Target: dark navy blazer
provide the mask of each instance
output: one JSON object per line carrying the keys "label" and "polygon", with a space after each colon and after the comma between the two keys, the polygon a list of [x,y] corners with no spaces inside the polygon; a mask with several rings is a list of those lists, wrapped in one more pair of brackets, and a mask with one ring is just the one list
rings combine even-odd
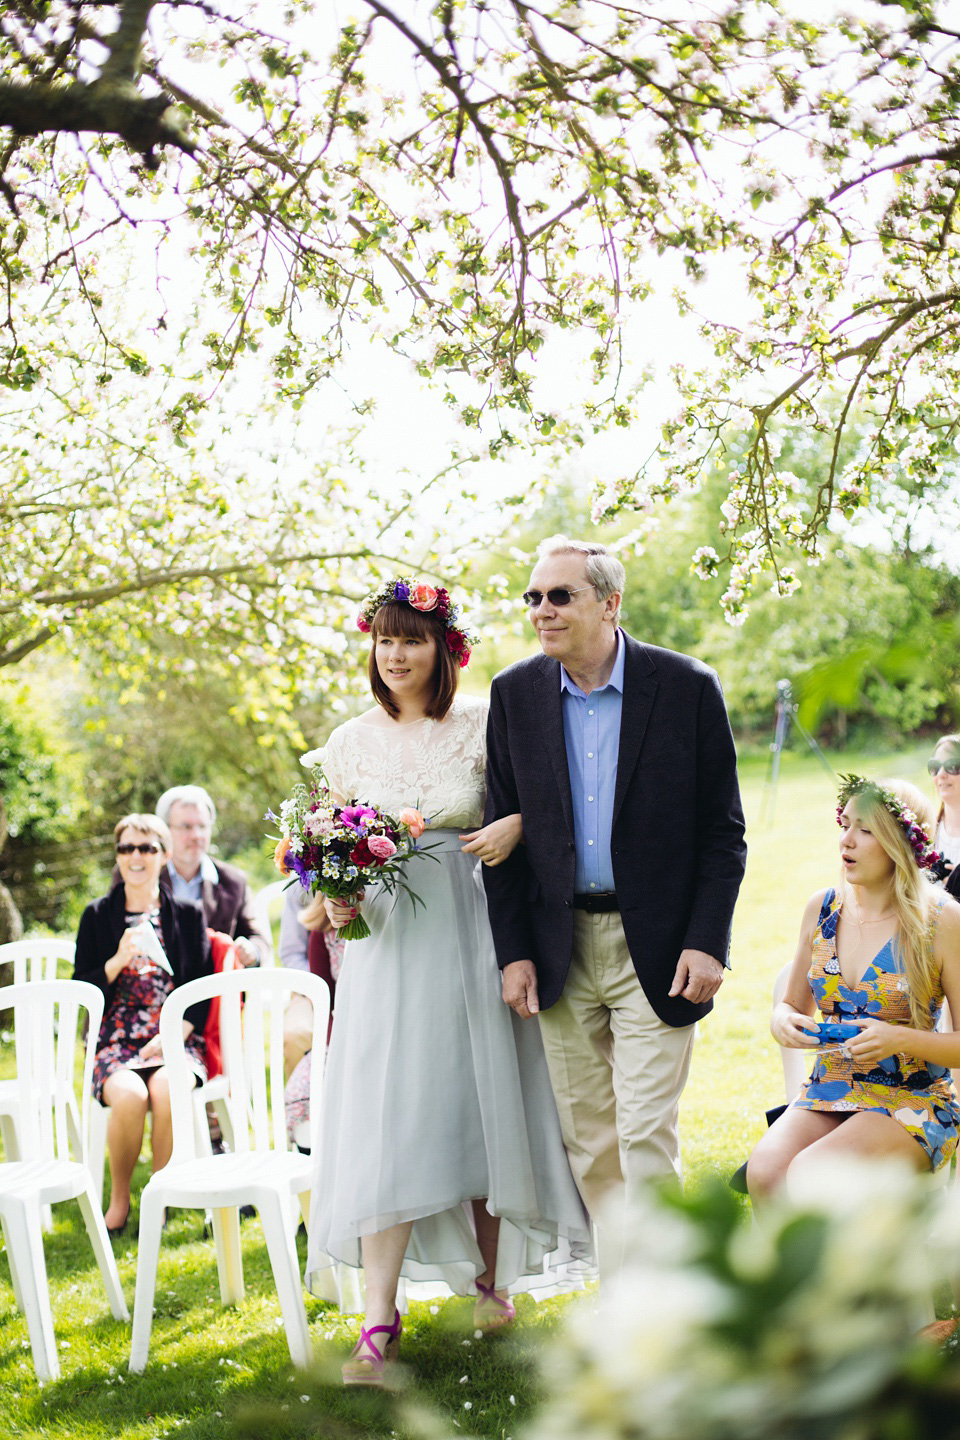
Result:
{"label": "dark navy blazer", "polygon": [[[737,780],[735,748],[718,678],[709,667],[688,656],[638,642],[624,633],[626,649],[620,741],[611,841],[615,886],[627,942],[640,982],[655,1011],[667,1025],[688,1026],[713,1007],[668,995],[682,949],[701,949],[727,965],[733,912],[745,865],[744,825]],[[493,680],[488,728],[486,821],[519,811],[523,818],[524,841],[503,865],[482,868],[499,966],[527,958],[536,964],[541,1010],[555,1004],[563,991],[572,953],[575,856],[573,812],[562,717],[559,661],[541,655],[510,666]]]}

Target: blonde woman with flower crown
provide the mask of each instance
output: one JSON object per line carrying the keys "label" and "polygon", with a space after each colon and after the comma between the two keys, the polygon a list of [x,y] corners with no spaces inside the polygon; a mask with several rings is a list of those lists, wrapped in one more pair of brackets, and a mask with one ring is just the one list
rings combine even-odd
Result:
{"label": "blonde woman with flower crown", "polygon": [[[818,892],[808,902],[784,999],[775,1007],[770,1029],[781,1046],[818,1050],[809,1082],[754,1149],[747,1166],[747,1186],[752,1199],[761,1201],[808,1162],[844,1156],[901,1158],[921,1172],[948,1164],[957,1146],[960,1109],[949,1068],[960,1065],[960,1033],[935,1029],[946,999],[954,1016],[960,1014],[960,905],[929,880],[928,872],[938,859],[930,839],[934,830],[927,800],[917,788],[899,779],[875,784],[857,776],[842,777],[837,816],[840,827],[841,878],[838,887]],[[819,1036],[821,1024],[840,1025],[843,1030]]]}
{"label": "blonde woman with flower crown", "polygon": [[393,814],[414,806],[430,821],[423,842],[431,851],[408,875],[424,905],[415,910],[404,892],[396,900],[378,889],[350,904],[326,900],[330,921],[344,927],[360,904],[371,935],[345,945],[326,1075],[307,1267],[310,1278],[335,1261],[364,1268],[366,1315],[359,1342],[342,1369],[345,1384],[381,1385],[384,1365],[398,1353],[401,1321],[395,1305],[399,1278],[445,1282],[455,1293],[475,1296],[474,1324],[486,1332],[514,1318],[508,1287],[521,1277],[540,1274],[559,1240],[587,1247],[589,1227],[565,1154],[539,1033],[505,1008],[477,863],[498,864],[522,838],[518,816],[479,829],[484,809],[486,702],[457,695],[457,679],[475,641],[458,621],[447,591],[401,579],[386,583],[365,605],[357,623],[372,639],[368,671],[375,707],[333,730],[321,758],[334,800],[375,803]]}

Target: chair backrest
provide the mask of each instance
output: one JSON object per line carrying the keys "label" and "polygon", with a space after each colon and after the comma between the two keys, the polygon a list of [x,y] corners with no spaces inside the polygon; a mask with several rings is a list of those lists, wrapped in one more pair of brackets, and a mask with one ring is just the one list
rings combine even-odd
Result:
{"label": "chair backrest", "polygon": [[314,1140],[319,1115],[330,1001],[326,983],[310,973],[277,968],[259,969],[231,970],[199,978],[175,988],[164,1003],[160,1018],[160,1033],[164,1062],[169,1078],[173,1132],[172,1164],[195,1157],[195,1136],[191,1104],[192,1074],[184,1049],[182,1022],[185,1009],[200,1001],[219,996],[222,1068],[228,1083],[235,1151],[288,1149],[284,1096],[283,1022],[285,1006],[292,992],[302,994],[313,1003],[313,1039],[311,1057],[311,1129]]}
{"label": "chair backrest", "polygon": [[[806,1078],[807,1072],[807,1061],[814,1052],[779,1046],[783,1071],[785,1100],[788,1105],[798,1093]],[[778,973],[774,982],[772,1001],[773,1008],[782,1001],[793,963],[788,963]]]}
{"label": "chair backrest", "polygon": [[[273,932],[271,910],[273,905],[284,893],[289,886],[290,882],[289,878],[271,882],[264,886],[255,894],[254,903],[256,916],[263,934],[272,938]],[[274,946],[271,963],[276,963],[276,955]]]}
{"label": "chair backrest", "polygon": [[14,985],[40,980],[49,981],[57,980],[58,961],[63,960],[73,966],[75,955],[75,940],[58,937],[44,937],[21,940],[0,945],[0,964],[12,963],[14,968]]}
{"label": "chair backrest", "polygon": [[[20,1112],[18,1135],[22,1161],[70,1159],[69,1114],[80,1115],[80,1132],[85,1154],[89,1102],[97,1042],[104,1008],[104,995],[97,986],[77,980],[30,981],[0,990],[3,1007],[13,1009]],[[76,1099],[76,1049],[79,1024],[85,1025],[84,1058],[80,1106]]]}

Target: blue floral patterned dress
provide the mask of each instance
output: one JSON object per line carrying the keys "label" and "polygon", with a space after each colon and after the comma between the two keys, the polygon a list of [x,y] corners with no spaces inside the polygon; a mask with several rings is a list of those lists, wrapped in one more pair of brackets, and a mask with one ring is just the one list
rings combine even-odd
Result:
{"label": "blue floral patterned dress", "polygon": [[[92,1094],[102,1103],[103,1085],[110,1074],[119,1069],[153,1071],[163,1063],[159,1058],[143,1061],[139,1054],[141,1047],[158,1034],[160,1009],[175,985],[173,976],[153,961],[140,957],[138,966],[128,965],[118,975],[111,999],[102,1022],[93,1073]],[[188,1059],[200,1082],[206,1081],[205,1053],[203,1035],[193,1032],[185,1043]],[[158,908],[146,916],[126,911],[125,924],[128,929],[136,927],[144,918],[148,919],[161,945],[165,950]]]}
{"label": "blue floral patterned dress", "polygon": [[[904,1127],[922,1146],[934,1171],[948,1163],[957,1147],[960,1109],[949,1069],[898,1052],[865,1071],[838,1046],[817,1054],[810,1078],[794,1102],[794,1107],[827,1112],[873,1111],[888,1115]],[[815,934],[808,980],[823,1019],[846,1022],[876,1017],[890,1024],[912,1026],[907,982],[898,965],[894,940],[888,941],[876,955],[856,987],[848,987],[842,979],[835,945],[839,910],[835,889],[825,895]],[[931,1017],[935,1024],[945,1000],[938,981],[931,1003]],[[943,901],[939,897],[927,937],[932,962],[933,937]]]}

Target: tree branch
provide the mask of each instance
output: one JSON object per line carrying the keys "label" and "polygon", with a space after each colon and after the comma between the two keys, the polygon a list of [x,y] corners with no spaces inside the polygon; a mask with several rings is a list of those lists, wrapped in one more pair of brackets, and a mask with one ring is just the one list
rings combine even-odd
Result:
{"label": "tree branch", "polygon": [[74,82],[65,86],[39,82],[21,84],[0,82],[0,125],[22,136],[64,132],[89,132],[118,135],[132,149],[142,154],[151,168],[157,168],[152,153],[155,147],[170,145],[192,156],[197,144],[182,128],[175,114],[168,115],[173,103],[167,94],[145,97],[130,80],[104,86],[99,80],[89,84]]}

